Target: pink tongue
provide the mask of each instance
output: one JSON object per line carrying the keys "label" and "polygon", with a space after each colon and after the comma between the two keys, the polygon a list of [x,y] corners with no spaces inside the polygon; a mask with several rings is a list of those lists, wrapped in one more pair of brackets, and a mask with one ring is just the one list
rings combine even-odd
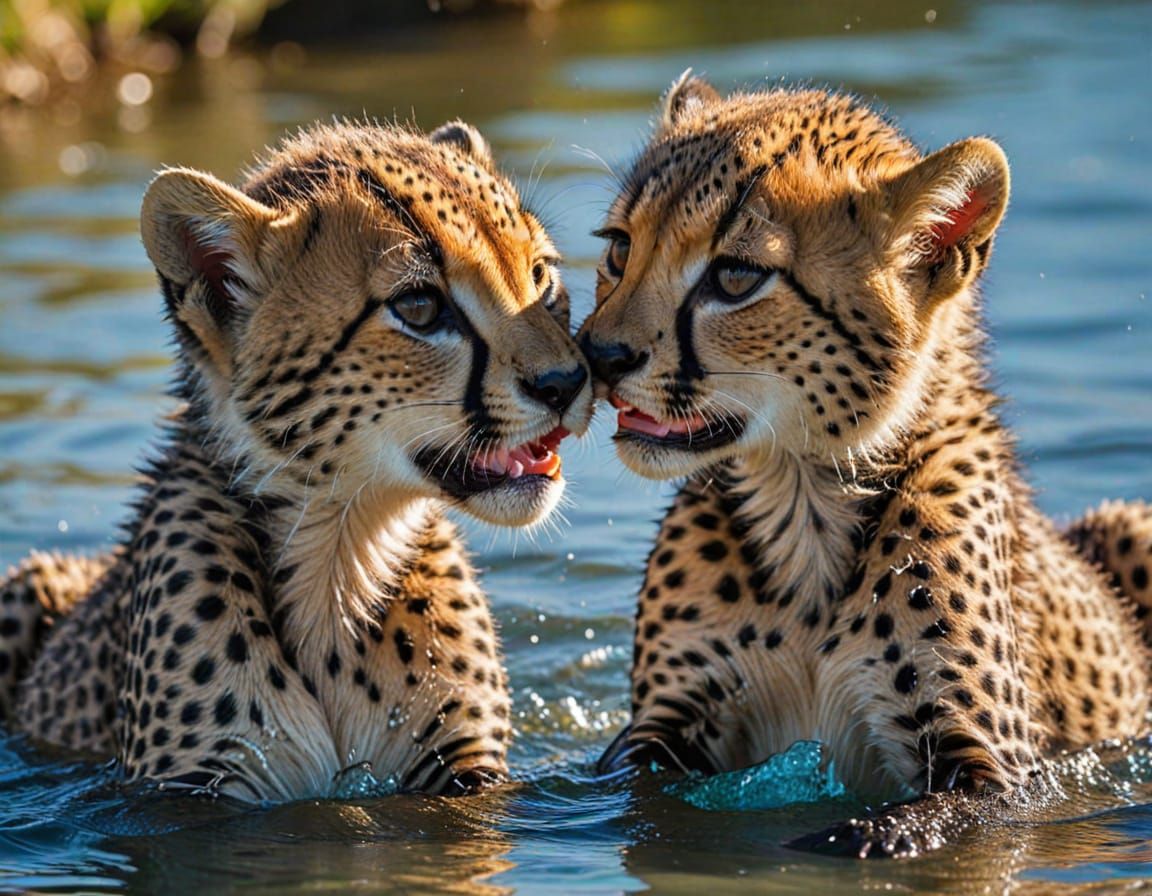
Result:
{"label": "pink tongue", "polygon": [[671,434],[685,435],[689,433],[705,427],[705,421],[699,417],[693,417],[686,420],[677,420],[670,423],[661,422],[640,411],[633,409],[626,411],[619,411],[618,416],[618,428],[650,435],[656,438],[664,438]]}
{"label": "pink tongue", "polygon": [[669,425],[658,421],[642,412],[634,410],[618,412],[618,428],[643,433],[659,438],[665,438],[672,429]]}
{"label": "pink tongue", "polygon": [[473,460],[474,466],[489,473],[514,479],[526,475],[542,475],[553,477],[557,474],[560,466],[559,458],[553,451],[543,445],[535,446],[542,456],[536,457],[529,444],[509,449],[502,448],[477,455]]}
{"label": "pink tongue", "polygon": [[[557,466],[556,456],[550,451],[544,448],[541,457],[537,458],[528,446],[521,446],[511,450],[509,474],[513,479],[521,475],[545,475],[550,476],[554,474]],[[515,471],[518,464],[521,471]]]}

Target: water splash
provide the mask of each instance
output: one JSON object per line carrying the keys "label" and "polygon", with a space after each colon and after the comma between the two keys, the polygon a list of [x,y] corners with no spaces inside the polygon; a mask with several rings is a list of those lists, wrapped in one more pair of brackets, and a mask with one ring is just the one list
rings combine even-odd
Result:
{"label": "water splash", "polygon": [[706,777],[695,775],[667,786],[664,791],[698,808],[714,811],[741,811],[774,809],[797,803],[809,803],[846,796],[845,786],[836,778],[833,760],[824,760],[822,744],[814,741],[799,741],[786,750],[753,767]]}
{"label": "water splash", "polygon": [[399,791],[399,782],[393,774],[381,780],[374,775],[371,763],[361,762],[344,768],[336,776],[333,783],[332,798],[344,800],[357,800],[391,796]]}

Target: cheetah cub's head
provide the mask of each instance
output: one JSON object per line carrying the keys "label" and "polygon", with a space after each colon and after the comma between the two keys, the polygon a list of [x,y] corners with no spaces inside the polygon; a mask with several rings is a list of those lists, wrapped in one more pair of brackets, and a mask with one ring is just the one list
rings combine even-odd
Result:
{"label": "cheetah cub's head", "polygon": [[531,524],[552,511],[564,488],[557,448],[564,435],[584,432],[593,403],[586,363],[570,337],[568,297],[557,270],[558,254],[541,225],[494,165],[488,146],[473,128],[457,121],[427,135],[394,126],[316,127],[281,145],[239,190],[197,171],[179,169],[162,172],[149,187],[142,210],[142,238],[160,276],[183,362],[184,396],[240,488],[301,502],[353,503],[362,511],[406,497],[444,497],[485,521],[508,525]]}
{"label": "cheetah cub's head", "polygon": [[595,310],[582,327],[581,340],[603,393],[618,410],[617,453],[633,471],[652,478],[683,476],[734,456],[779,449],[838,463],[883,446],[918,412],[939,345],[972,337],[961,325],[973,282],[983,268],[1008,198],[1009,175],[1004,153],[988,139],[968,139],[925,157],[885,119],[849,98],[820,91],[743,92],[722,99],[706,82],[685,75],[668,91],[655,135],[628,174],[599,234],[607,243],[598,271]]}

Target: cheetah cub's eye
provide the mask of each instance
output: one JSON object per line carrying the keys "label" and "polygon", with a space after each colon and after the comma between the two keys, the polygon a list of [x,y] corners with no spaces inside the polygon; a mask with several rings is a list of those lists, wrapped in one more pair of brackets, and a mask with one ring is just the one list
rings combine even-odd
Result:
{"label": "cheetah cub's eye", "polygon": [[611,234],[611,241],[606,258],[607,268],[614,277],[622,277],[630,252],[631,244],[629,236],[619,233]]}
{"label": "cheetah cub's eye", "polygon": [[406,292],[391,299],[388,304],[394,314],[407,326],[418,333],[426,335],[431,333],[443,326],[445,314],[445,305],[443,297],[437,291],[425,289]]}
{"label": "cheetah cub's eye", "polygon": [[771,277],[775,276],[776,272],[733,259],[717,259],[711,267],[710,275],[711,285],[718,299],[732,304],[746,299],[756,291]]}

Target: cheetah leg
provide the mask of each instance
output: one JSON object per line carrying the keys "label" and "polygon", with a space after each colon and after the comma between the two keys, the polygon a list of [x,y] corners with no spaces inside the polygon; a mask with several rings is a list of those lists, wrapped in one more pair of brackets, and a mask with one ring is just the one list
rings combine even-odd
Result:
{"label": "cheetah leg", "polygon": [[1152,644],[1152,518],[1152,507],[1143,501],[1125,502],[1106,502],[1074,522],[1064,534],[1078,551],[1108,574],[1116,588],[1136,603],[1138,617],[1142,619],[1146,639]]}
{"label": "cheetah leg", "polygon": [[111,553],[92,558],[40,552],[32,552],[0,582],[0,718],[10,718],[14,710],[16,689],[41,645],[45,634],[57,619],[69,612],[76,603],[90,593],[115,560],[115,555]]}

